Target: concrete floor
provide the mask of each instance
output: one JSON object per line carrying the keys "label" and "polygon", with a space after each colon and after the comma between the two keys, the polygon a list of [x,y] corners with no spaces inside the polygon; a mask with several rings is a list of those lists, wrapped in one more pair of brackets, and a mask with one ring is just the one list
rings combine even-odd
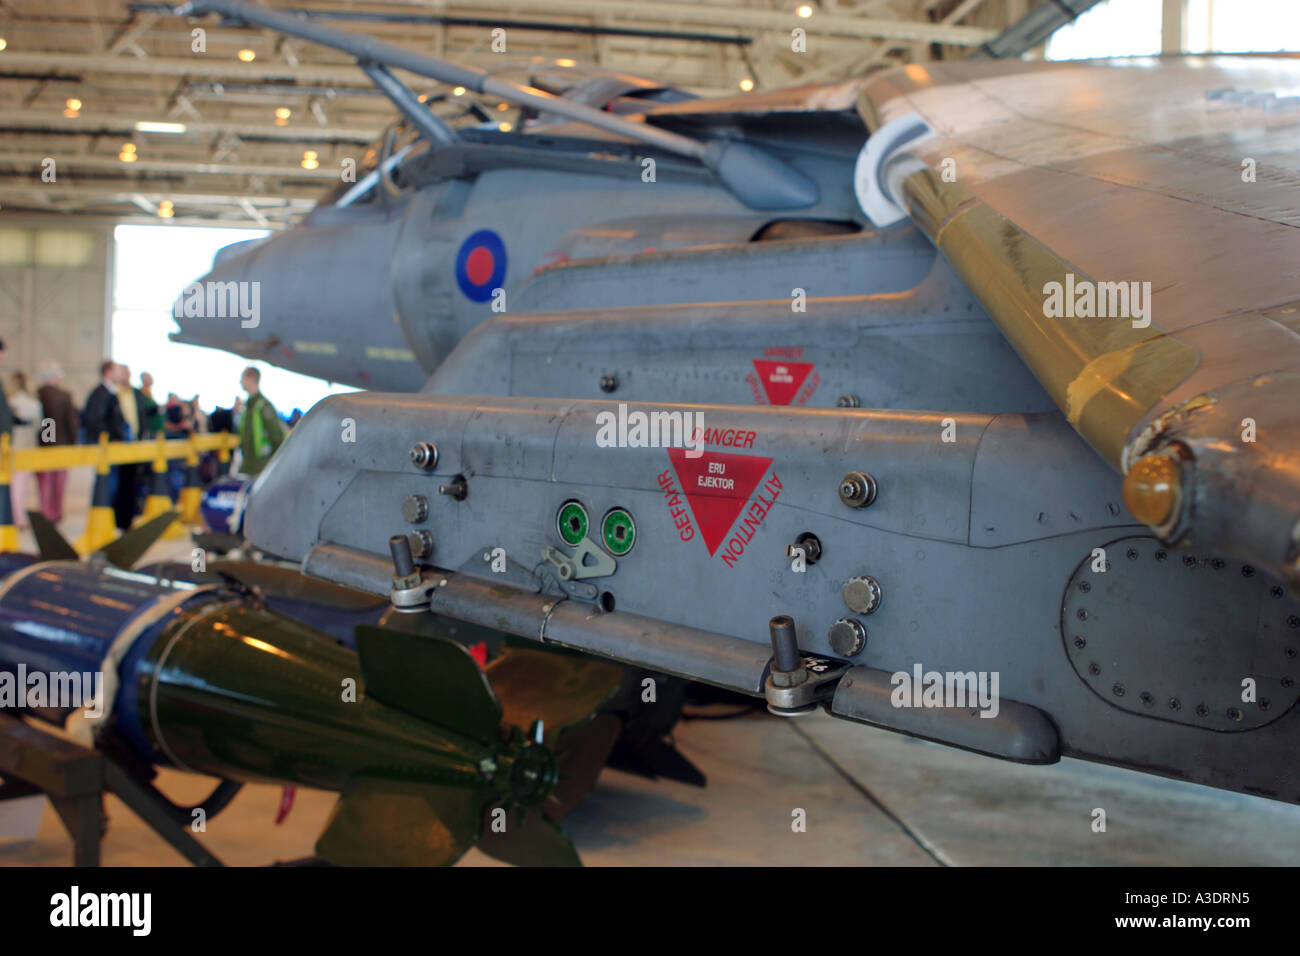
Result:
{"label": "concrete floor", "polygon": [[[790,721],[757,713],[729,721],[686,721],[677,732],[678,745],[710,778],[705,789],[606,771],[589,798],[564,824],[587,865],[905,865],[1293,865],[1300,854],[1300,808],[1070,760],[1045,768],[1008,764],[817,715]],[[228,865],[259,865],[309,856],[335,798],[329,793],[300,790],[286,822],[274,825],[281,789],[249,785],[199,839]],[[184,865],[184,860],[111,795],[105,799],[111,825],[102,847],[105,865]],[[0,865],[68,865],[72,847],[55,814],[47,808],[34,841],[4,842],[6,810],[0,810]],[[165,770],[158,786],[178,803],[202,799],[214,781]],[[1099,806],[1107,811],[1107,832],[1092,832],[1092,811]],[[501,865],[472,850],[461,865]],[[792,832],[794,810],[805,810],[806,833]]]}
{"label": "concrete floor", "polygon": [[[1247,865],[1293,865],[1300,856],[1300,808],[1073,760],[1043,768],[1009,764],[819,715],[789,721],[758,712],[731,720],[690,720],[678,725],[676,744],[710,779],[705,789],[606,771],[588,799],[564,824],[587,865]],[[273,824],[282,793],[278,787],[249,785],[199,839],[228,865],[260,865],[309,856],[336,796],[301,789],[285,823]],[[33,839],[17,839],[23,807],[0,804],[0,866],[68,865],[72,846],[55,813],[46,805]],[[102,854],[106,865],[183,865],[185,861],[110,794],[104,802],[111,821]],[[177,803],[194,803],[208,793],[215,781],[164,770],[157,785]],[[90,481],[73,479],[68,499],[74,507],[62,527],[69,539],[81,533]],[[188,555],[189,543],[175,540],[155,547],[147,560]],[[1106,810],[1106,833],[1092,831],[1094,808]],[[472,850],[461,865],[501,865]],[[806,832],[792,831],[794,811],[804,810]],[[29,814],[46,802],[39,796],[28,804]]]}

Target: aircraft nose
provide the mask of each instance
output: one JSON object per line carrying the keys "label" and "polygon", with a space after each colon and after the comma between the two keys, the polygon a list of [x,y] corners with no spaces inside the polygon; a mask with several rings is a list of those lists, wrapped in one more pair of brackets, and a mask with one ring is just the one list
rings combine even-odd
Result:
{"label": "aircraft nose", "polygon": [[256,261],[264,239],[237,243],[217,251],[211,272],[183,287],[173,304],[172,317],[180,331],[171,334],[172,341],[229,350],[251,357],[260,357],[275,343],[262,308],[262,283],[257,277]]}

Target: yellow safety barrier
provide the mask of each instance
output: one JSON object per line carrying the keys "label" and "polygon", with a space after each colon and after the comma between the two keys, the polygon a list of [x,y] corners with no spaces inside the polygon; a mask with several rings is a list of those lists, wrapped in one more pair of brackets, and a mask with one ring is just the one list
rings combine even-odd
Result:
{"label": "yellow safety barrier", "polygon": [[[117,535],[112,502],[109,493],[109,476],[112,466],[148,462],[152,464],[153,481],[141,521],[147,520],[172,508],[166,474],[169,461],[184,460],[186,467],[186,485],[181,492],[180,508],[183,523],[198,524],[201,490],[198,485],[197,467],[201,451],[216,451],[220,461],[225,462],[239,442],[237,434],[217,433],[168,440],[161,436],[154,440],[127,442],[110,442],[104,433],[94,445],[56,445],[13,450],[9,434],[0,434],[0,551],[18,550],[18,534],[14,522],[9,486],[11,474],[16,471],[31,472],[58,471],[83,467],[95,467],[96,473],[87,527],[74,546],[83,554],[102,548],[113,540]],[[175,537],[184,534],[183,526],[178,522],[169,529],[168,536]]]}
{"label": "yellow safety barrier", "polygon": [[[18,450],[12,452],[9,471],[51,471],[99,465],[100,459],[97,445],[53,445]],[[233,434],[218,433],[193,436],[187,439],[174,439],[161,442],[167,460],[185,459],[192,448],[194,452],[216,450],[221,461],[229,461],[230,451],[239,445],[239,437]],[[159,443],[153,440],[129,442],[107,442],[107,463],[111,465],[151,462],[159,455]]]}
{"label": "yellow safety barrier", "polygon": [[10,434],[0,434],[0,551],[7,552],[18,550],[18,532],[14,522],[10,492],[11,473],[9,464],[10,454]]}

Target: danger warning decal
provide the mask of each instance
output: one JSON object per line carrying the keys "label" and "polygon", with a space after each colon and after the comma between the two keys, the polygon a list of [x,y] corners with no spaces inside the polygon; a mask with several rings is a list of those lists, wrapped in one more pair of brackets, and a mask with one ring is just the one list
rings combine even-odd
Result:
{"label": "danger warning decal", "polygon": [[671,517],[682,541],[690,541],[698,532],[711,557],[717,555],[726,566],[732,567],[742,555],[781,492],[782,484],[775,472],[768,473],[772,458],[707,450],[698,458],[688,457],[685,449],[668,448],[672,468],[658,475],[658,482],[664,493]]}
{"label": "danger warning decal", "polygon": [[765,358],[752,360],[754,373],[747,376],[756,404],[785,405],[805,405],[820,385],[820,377],[814,371],[815,363],[790,360],[802,357],[802,348],[771,348],[764,350]]}

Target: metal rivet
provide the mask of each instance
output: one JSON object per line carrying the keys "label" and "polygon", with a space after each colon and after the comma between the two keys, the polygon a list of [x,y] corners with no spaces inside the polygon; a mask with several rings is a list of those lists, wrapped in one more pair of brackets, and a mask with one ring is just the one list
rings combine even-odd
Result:
{"label": "metal rivet", "polygon": [[874,478],[866,472],[854,471],[846,474],[839,482],[838,493],[840,500],[846,505],[853,508],[862,508],[871,505],[875,500],[877,493],[877,484]]}
{"label": "metal rivet", "polygon": [[619,383],[617,377],[611,374],[607,374],[602,376],[599,382],[599,386],[602,391],[608,393],[614,392],[617,388]]}
{"label": "metal rivet", "polygon": [[437,447],[434,443],[421,441],[413,445],[409,453],[412,464],[425,471],[431,471],[436,467],[439,455]]}

